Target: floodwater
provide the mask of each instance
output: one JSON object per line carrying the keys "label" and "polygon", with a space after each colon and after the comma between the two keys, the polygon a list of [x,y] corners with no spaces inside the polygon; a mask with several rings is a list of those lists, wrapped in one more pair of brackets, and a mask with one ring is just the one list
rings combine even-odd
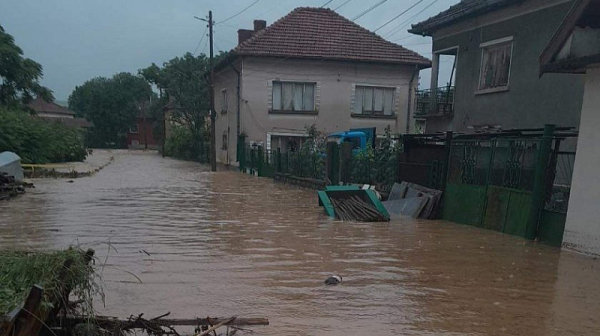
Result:
{"label": "floodwater", "polygon": [[[404,220],[373,224],[336,222],[326,217],[318,206],[315,192],[231,171],[211,173],[202,165],[162,158],[154,153],[124,152],[115,153],[115,162],[92,177],[76,179],[70,184],[67,179],[35,180],[36,187],[17,199],[0,204],[0,246],[43,249],[63,247],[73,244],[95,248],[100,261],[108,260],[102,272],[107,303],[95,302],[100,313],[123,317],[141,313],[150,318],[171,311],[171,317],[184,318],[214,316],[267,317],[271,326],[252,328],[260,335],[600,335],[600,260],[548,247],[498,233],[445,222]],[[335,273],[343,275],[343,284],[331,287],[323,285],[324,278]]]}

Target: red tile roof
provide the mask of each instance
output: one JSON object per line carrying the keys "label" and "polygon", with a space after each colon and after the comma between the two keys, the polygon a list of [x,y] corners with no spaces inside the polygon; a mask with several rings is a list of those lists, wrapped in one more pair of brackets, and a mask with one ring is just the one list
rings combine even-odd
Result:
{"label": "red tile roof", "polygon": [[27,105],[37,113],[47,113],[62,114],[66,116],[72,116],[76,113],[68,109],[53,102],[48,102],[43,99],[39,97]]}
{"label": "red tile roof", "polygon": [[388,41],[338,14],[332,10],[324,8],[317,8],[301,7],[294,10],[233,49],[233,54],[240,56],[263,56],[319,59],[384,63],[417,65],[422,68],[430,67],[431,61],[415,52]]}
{"label": "red tile roof", "polygon": [[446,10],[426,20],[413,25],[409,32],[411,33],[429,36],[436,30],[441,28],[472,17],[488,13],[498,9],[522,2],[525,0],[461,0],[461,2],[450,7]]}

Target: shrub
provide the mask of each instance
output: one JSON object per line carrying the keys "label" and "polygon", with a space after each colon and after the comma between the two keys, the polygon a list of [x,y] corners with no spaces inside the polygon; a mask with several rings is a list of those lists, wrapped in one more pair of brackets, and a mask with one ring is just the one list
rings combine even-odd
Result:
{"label": "shrub", "polygon": [[190,161],[196,161],[204,163],[209,162],[209,151],[210,149],[208,139],[205,137],[195,137],[192,132],[188,128],[181,126],[174,126],[170,135],[166,140],[165,147],[165,155],[167,156]]}
{"label": "shrub", "polygon": [[5,151],[11,151],[17,153],[21,158],[23,163],[34,163],[39,164],[74,161],[83,161],[87,155],[87,151],[83,144],[83,138],[80,130],[76,128],[70,127],[62,124],[41,119],[30,115],[26,112],[22,111],[0,108],[0,152]]}

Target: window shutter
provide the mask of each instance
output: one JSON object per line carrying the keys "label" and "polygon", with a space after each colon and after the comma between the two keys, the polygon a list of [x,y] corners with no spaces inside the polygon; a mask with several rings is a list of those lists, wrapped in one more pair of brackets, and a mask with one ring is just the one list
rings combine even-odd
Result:
{"label": "window shutter", "polygon": [[350,105],[350,109],[351,113],[357,113],[355,109],[356,93],[356,84],[352,84],[351,89]]}
{"label": "window shutter", "polygon": [[[400,102],[402,98],[401,89],[400,87],[396,87],[394,93],[393,110],[392,114],[399,114],[400,110]],[[407,98],[410,99],[410,97]]]}
{"label": "window shutter", "polygon": [[268,82],[267,80],[267,110],[269,111],[273,110],[273,80],[269,80]]}
{"label": "window shutter", "polygon": [[320,99],[321,87],[320,82],[316,82],[315,85],[315,99],[314,103],[315,107],[315,111],[319,111],[320,103]]}

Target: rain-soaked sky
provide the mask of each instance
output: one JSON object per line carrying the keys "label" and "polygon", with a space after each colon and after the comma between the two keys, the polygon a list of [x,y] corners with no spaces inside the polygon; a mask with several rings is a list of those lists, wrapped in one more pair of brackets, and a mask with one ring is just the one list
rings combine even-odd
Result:
{"label": "rain-soaked sky", "polygon": [[[61,0],[0,0],[0,23],[9,34],[13,35],[18,45],[23,49],[26,56],[42,64],[44,71],[43,84],[53,90],[57,100],[66,100],[76,85],[96,76],[109,76],[122,71],[134,72],[153,63],[159,64],[188,52],[208,52],[204,33],[207,24],[192,17],[205,17],[210,9],[217,24],[215,28],[215,50],[229,50],[236,45],[238,28],[252,28],[252,19],[264,19],[270,24],[296,7],[305,6],[321,7],[328,0]],[[355,21],[367,29],[374,30],[417,2],[415,7],[377,32],[389,40],[416,51],[427,57],[431,57],[431,39],[412,35],[406,32],[410,24],[421,21],[447,8],[460,0],[388,0]],[[337,12],[346,17],[352,19],[383,0],[334,0],[325,6],[334,9],[341,5]],[[424,70],[421,75],[421,85],[427,87],[430,73]],[[243,13],[220,24],[218,22],[227,19],[250,5]],[[441,77],[439,83],[445,83]]]}

